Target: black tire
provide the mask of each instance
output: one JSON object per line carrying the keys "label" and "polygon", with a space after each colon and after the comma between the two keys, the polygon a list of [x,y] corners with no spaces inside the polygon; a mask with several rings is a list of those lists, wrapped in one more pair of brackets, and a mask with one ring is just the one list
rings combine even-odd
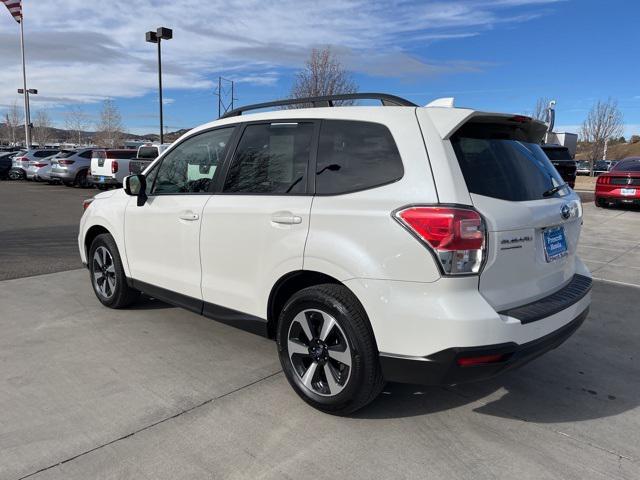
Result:
{"label": "black tire", "polygon": [[605,199],[601,198],[597,198],[595,204],[596,202],[596,207],[604,208],[608,208],[608,204]]}
{"label": "black tire", "polygon": [[[129,287],[123,268],[121,259],[114,238],[109,234],[100,234],[93,241],[90,247],[87,260],[89,268],[91,283],[98,300],[107,307],[117,309],[127,307],[136,301],[140,294],[140,292]],[[110,259],[101,254],[105,251],[109,254]],[[100,252],[98,254],[102,261],[96,260],[96,252]],[[112,272],[106,271],[113,265]],[[104,279],[101,284],[100,278]],[[104,290],[100,287],[104,285]]]}
{"label": "black tire", "polygon": [[75,180],[75,184],[79,186],[81,188],[88,188],[90,185],[87,175],[87,170],[84,170],[79,172],[76,176]]}
{"label": "black tire", "polygon": [[[318,410],[335,415],[348,415],[365,406],[377,397],[384,386],[374,335],[365,311],[359,301],[345,286],[336,284],[324,284],[306,288],[293,295],[287,302],[280,315],[277,330],[277,345],[282,368],[291,386],[304,401]],[[322,326],[328,319],[334,320],[339,328],[334,327],[326,337],[327,343],[319,348]],[[350,366],[332,358],[343,347],[350,356]],[[309,319],[307,326],[315,339],[307,339],[307,346],[301,338],[307,338],[300,322],[296,317]],[[288,353],[293,341],[298,343],[300,349],[309,348],[309,353]],[[314,363],[316,364],[306,386],[304,380]],[[327,368],[337,374],[333,376],[333,382],[329,382]],[[330,391],[335,387],[336,394]]]}

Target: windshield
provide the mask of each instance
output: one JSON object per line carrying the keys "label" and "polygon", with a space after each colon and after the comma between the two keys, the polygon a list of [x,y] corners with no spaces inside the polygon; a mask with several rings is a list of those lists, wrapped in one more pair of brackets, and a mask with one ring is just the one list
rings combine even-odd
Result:
{"label": "windshield", "polygon": [[629,159],[623,160],[617,163],[612,169],[612,171],[621,172],[640,172],[640,158],[635,159]]}
{"label": "windshield", "polygon": [[[549,191],[565,183],[542,149],[539,144],[515,139],[504,131],[504,127],[495,128],[490,124],[483,124],[468,128],[464,127],[453,136],[451,141],[470,193],[511,201],[525,201],[545,198]],[[568,188],[562,188],[556,193],[563,196],[569,193]]]}

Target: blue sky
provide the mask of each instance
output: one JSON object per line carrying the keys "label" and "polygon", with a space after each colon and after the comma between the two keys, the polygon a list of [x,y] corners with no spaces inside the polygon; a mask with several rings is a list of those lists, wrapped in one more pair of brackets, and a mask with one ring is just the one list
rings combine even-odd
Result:
{"label": "blue sky", "polygon": [[[24,0],[29,87],[40,89],[31,110],[47,109],[59,127],[64,125],[64,113],[75,103],[95,118],[102,98],[113,98],[121,110],[125,126],[134,133],[157,131],[157,83],[154,45],[144,43],[144,32],[160,25],[174,28],[174,39],[164,44],[163,59],[165,70],[165,125],[172,129],[191,127],[217,117],[214,89],[218,74],[235,79],[239,105],[286,97],[294,75],[313,46],[331,45],[345,66],[352,71],[361,91],[382,91],[398,94],[423,105],[435,97],[454,96],[458,105],[487,110],[531,113],[539,96],[557,99],[557,125],[569,131],[578,129],[594,100],[616,98],[624,115],[627,135],[640,132],[640,43],[637,38],[640,2],[616,0],[493,0],[409,1],[329,0],[309,2],[301,0],[184,0],[180,2],[153,0],[112,0],[109,8],[95,0],[62,0],[42,2]],[[17,25],[5,11],[0,12],[0,112],[19,98],[14,91],[21,84]]]}

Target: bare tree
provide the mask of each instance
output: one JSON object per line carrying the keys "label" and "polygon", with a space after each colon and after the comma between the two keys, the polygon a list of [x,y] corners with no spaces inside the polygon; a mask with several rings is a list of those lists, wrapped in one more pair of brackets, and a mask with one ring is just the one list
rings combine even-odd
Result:
{"label": "bare tree", "polygon": [[34,125],[33,130],[34,143],[37,143],[40,147],[44,147],[52,138],[51,121],[49,114],[46,110],[39,110],[36,115],[33,124]]}
{"label": "bare tree", "polygon": [[19,141],[23,141],[25,135],[21,135],[19,127],[22,121],[22,117],[16,101],[14,101],[5,114],[4,121],[6,126],[8,142],[14,145]]}
{"label": "bare tree", "polygon": [[77,143],[78,145],[82,144],[82,133],[89,128],[89,116],[78,106],[71,106],[67,112],[65,112],[65,127],[76,135],[77,135]]}
{"label": "bare tree", "polygon": [[547,118],[547,109],[551,100],[550,98],[546,97],[539,97],[536,102],[535,108],[533,113],[532,118],[546,122]]}
{"label": "bare tree", "polygon": [[109,148],[115,148],[119,146],[121,140],[123,127],[120,113],[118,108],[110,98],[104,101],[97,126],[97,132],[94,141],[97,144]]}
{"label": "bare tree", "polygon": [[620,137],[624,130],[622,113],[618,107],[617,101],[608,98],[607,102],[598,100],[591,109],[581,128],[581,136],[583,141],[587,142],[590,146],[588,153],[588,160],[590,161],[592,173],[593,173],[593,165],[596,160],[602,158],[607,140],[613,137]]}
{"label": "bare tree", "polygon": [[[331,50],[329,46],[321,50],[313,49],[304,69],[297,74],[291,89],[291,98],[299,98],[353,93],[357,92],[358,87],[351,75],[342,65]],[[340,104],[351,104],[354,102],[345,102]],[[297,107],[303,107],[306,105],[300,105]]]}

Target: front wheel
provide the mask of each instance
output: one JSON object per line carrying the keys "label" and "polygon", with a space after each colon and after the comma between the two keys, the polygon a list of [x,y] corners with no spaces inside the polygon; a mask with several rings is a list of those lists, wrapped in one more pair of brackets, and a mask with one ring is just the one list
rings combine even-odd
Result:
{"label": "front wheel", "polygon": [[103,305],[114,309],[121,308],[131,305],[139,296],[140,292],[129,287],[123,268],[121,259],[114,238],[109,234],[101,234],[94,239],[89,250],[88,259],[91,282],[96,296]]}
{"label": "front wheel", "polygon": [[350,414],[365,406],[377,397],[384,385],[373,333],[364,309],[355,296],[344,285],[324,284],[303,289],[292,296],[285,306],[280,316],[277,334],[279,357],[284,372],[291,386],[302,399],[315,408],[328,413],[340,415]]}

